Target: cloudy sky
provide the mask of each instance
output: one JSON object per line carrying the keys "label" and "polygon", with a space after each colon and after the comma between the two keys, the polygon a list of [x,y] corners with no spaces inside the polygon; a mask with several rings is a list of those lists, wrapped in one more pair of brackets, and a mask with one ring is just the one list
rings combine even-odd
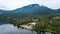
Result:
{"label": "cloudy sky", "polygon": [[24,6],[26,6],[32,4],[37,4],[46,6],[52,9],[56,9],[60,8],[60,0],[0,0],[0,9],[9,10],[11,10],[23,7]]}

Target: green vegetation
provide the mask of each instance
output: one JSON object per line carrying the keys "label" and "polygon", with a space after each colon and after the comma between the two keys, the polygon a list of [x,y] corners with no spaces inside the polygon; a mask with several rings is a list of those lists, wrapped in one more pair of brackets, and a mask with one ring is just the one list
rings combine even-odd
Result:
{"label": "green vegetation", "polygon": [[[54,32],[55,33],[60,33],[60,19],[52,19],[56,17],[52,17],[51,19],[43,18],[38,21],[35,27],[35,30],[42,31]],[[49,18],[49,17],[48,16],[48,18]]]}
{"label": "green vegetation", "polygon": [[[0,14],[0,21],[6,22],[7,23],[14,24],[14,26],[18,26],[18,29],[20,25],[29,23],[34,22],[36,22],[36,25],[33,29],[39,33],[40,34],[41,30],[44,34],[45,31],[50,32],[52,32],[54,34],[60,34],[60,9],[52,10],[54,9],[49,9],[48,7],[42,6],[40,8],[40,6],[36,4],[31,4],[33,5],[26,6],[12,11],[6,11],[8,12],[0,10],[0,12],[3,14]],[[36,6],[37,6],[37,7],[36,8]]]}
{"label": "green vegetation", "polygon": [[[19,27],[19,25],[21,25],[21,24],[27,24],[27,23],[30,23],[34,21],[36,22],[36,26],[34,27],[34,30],[36,30],[36,31],[42,31],[42,32],[47,31],[47,32],[53,32],[54,34],[56,33],[56,34],[60,34],[60,15],[53,15],[53,14],[48,14],[48,15],[39,15],[39,14],[36,15],[36,14],[27,15],[27,16],[19,16],[14,18],[7,18],[7,17],[6,18],[4,17],[4,18],[0,18],[1,21],[5,21],[5,22],[8,22],[15,25],[14,25]],[[5,19],[4,19],[5,18]],[[2,19],[2,20],[1,19]]]}

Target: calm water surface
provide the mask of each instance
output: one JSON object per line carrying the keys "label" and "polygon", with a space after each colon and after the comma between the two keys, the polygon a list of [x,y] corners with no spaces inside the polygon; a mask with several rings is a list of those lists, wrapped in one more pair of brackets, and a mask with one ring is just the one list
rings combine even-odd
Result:
{"label": "calm water surface", "polygon": [[[26,29],[18,28],[12,24],[4,24],[0,25],[0,34],[37,34],[37,32]],[[48,32],[47,32],[44,34],[52,34]]]}

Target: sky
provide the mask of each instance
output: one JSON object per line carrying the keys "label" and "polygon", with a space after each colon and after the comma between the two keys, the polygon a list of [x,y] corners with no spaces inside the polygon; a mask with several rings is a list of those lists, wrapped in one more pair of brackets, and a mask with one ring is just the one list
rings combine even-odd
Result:
{"label": "sky", "polygon": [[0,0],[0,9],[7,10],[12,10],[26,6],[32,4],[37,4],[46,6],[52,9],[56,9],[60,8],[60,0]]}

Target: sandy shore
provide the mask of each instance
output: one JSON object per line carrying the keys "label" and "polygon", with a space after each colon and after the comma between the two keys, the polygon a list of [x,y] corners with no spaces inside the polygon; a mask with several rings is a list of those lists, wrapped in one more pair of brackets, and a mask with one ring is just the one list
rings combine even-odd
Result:
{"label": "sandy shore", "polygon": [[36,23],[34,22],[30,23],[23,25],[21,25],[19,26],[27,29],[33,29],[34,26],[35,28]]}

